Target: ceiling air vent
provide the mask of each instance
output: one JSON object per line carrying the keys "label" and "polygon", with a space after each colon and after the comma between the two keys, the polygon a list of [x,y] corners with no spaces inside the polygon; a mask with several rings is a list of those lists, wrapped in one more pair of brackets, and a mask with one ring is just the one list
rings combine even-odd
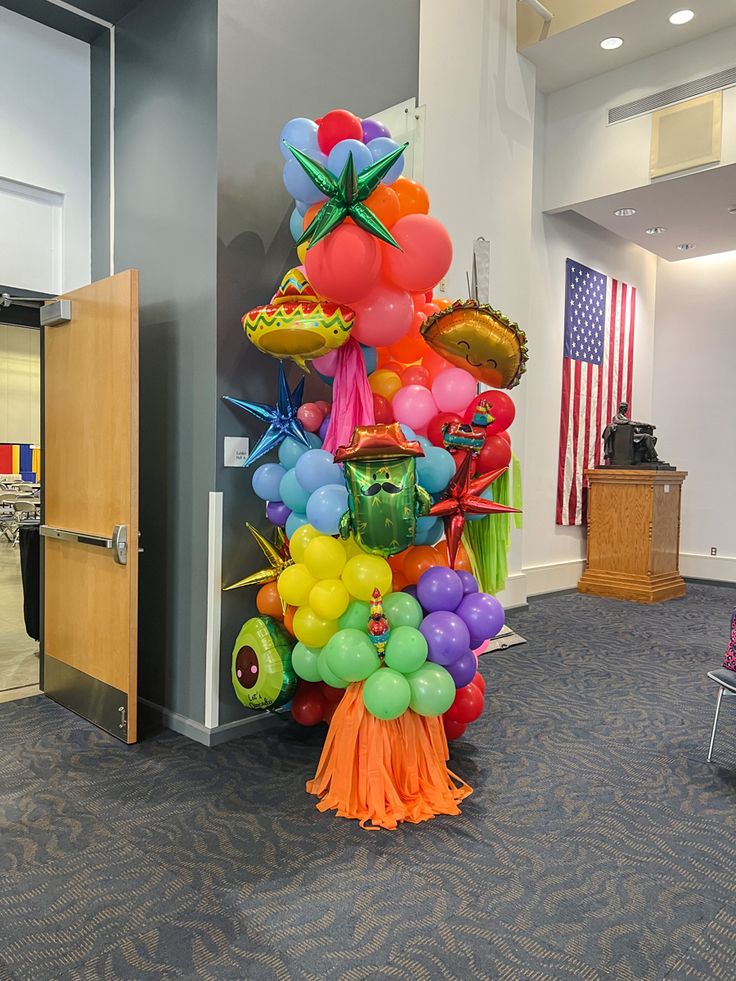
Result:
{"label": "ceiling air vent", "polygon": [[676,103],[686,101],[697,96],[731,87],[736,85],[736,66],[711,75],[682,84],[629,103],[611,108],[608,113],[608,124],[616,123],[672,105]]}

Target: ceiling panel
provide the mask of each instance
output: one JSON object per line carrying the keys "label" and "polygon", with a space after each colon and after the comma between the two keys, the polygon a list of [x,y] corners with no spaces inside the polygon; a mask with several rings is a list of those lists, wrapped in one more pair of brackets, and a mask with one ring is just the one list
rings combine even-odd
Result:
{"label": "ceiling panel", "polygon": [[[61,32],[80,39],[88,43],[93,41],[105,30],[104,26],[46,0],[1,0],[0,6],[29,18]],[[104,21],[117,23],[139,4],[142,0],[75,0],[73,6]]]}

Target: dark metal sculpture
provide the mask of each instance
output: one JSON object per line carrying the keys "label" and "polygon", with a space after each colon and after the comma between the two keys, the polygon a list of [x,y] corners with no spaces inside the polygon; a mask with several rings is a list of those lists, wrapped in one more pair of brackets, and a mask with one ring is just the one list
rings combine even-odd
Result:
{"label": "dark metal sculpture", "polygon": [[617,411],[603,432],[605,466],[620,469],[628,469],[633,468],[674,470],[674,467],[659,459],[656,449],[657,439],[654,435],[655,425],[631,420],[628,416],[628,402],[621,402]]}

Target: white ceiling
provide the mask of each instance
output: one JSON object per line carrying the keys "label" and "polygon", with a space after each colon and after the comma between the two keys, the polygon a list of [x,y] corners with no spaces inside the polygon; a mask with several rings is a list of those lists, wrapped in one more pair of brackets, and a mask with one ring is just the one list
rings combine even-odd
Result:
{"label": "white ceiling", "polygon": [[[736,165],[728,165],[674,178],[655,181],[650,185],[574,205],[572,210],[669,261],[674,261],[722,252],[736,250],[736,214],[729,214],[728,207],[736,205]],[[622,208],[636,208],[636,214],[628,217],[616,217],[613,212]],[[663,225],[667,231],[657,235],[646,235],[645,228]],[[687,252],[678,251],[676,247],[679,243],[693,243],[697,248]]]}
{"label": "white ceiling", "polygon": [[[557,90],[722,29],[736,25],[736,0],[636,0],[624,6],[525,48],[521,53],[536,65],[538,90],[547,93]],[[684,8],[692,9],[696,15],[690,23],[677,27],[669,24],[669,14]],[[600,41],[610,35],[624,38],[624,46],[612,51],[600,49]]]}

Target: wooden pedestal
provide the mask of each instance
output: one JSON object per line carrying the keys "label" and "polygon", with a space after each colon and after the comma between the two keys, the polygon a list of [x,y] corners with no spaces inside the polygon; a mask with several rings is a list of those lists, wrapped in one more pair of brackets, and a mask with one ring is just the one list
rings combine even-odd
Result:
{"label": "wooden pedestal", "polygon": [[636,469],[621,470],[609,468],[584,472],[589,484],[587,555],[586,568],[578,584],[578,591],[597,595],[652,603],[685,595],[685,584],[679,573],[679,541],[681,488],[687,472]]}

